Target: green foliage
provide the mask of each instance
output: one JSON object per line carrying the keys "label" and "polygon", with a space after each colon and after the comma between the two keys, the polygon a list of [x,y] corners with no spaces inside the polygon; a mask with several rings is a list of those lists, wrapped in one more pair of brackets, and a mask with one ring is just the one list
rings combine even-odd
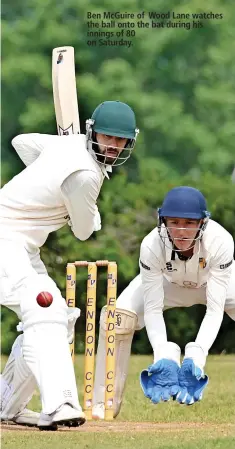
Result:
{"label": "green foliage", "polygon": [[[59,4],[54,0],[25,0],[14,2],[10,0],[2,6],[3,57],[2,62],[2,185],[24,167],[9,142],[16,134],[29,132],[56,133],[51,78],[51,48],[61,45],[71,45],[75,46],[77,82],[80,114],[83,133],[85,129],[85,119],[91,116],[93,109],[104,99],[117,99],[129,103],[135,110],[140,134],[131,160],[112,175],[111,181],[105,181],[99,201],[99,207],[102,217],[102,230],[85,242],[77,242],[67,227],[50,237],[41,254],[50,274],[56,281],[61,289],[65,292],[65,268],[67,261],[109,258],[118,261],[118,288],[120,293],[138,272],[139,247],[142,239],[156,224],[156,210],[168,190],[176,185],[192,185],[202,190],[208,201],[208,208],[212,213],[212,218],[218,221],[235,237],[235,191],[231,176],[234,165],[235,65],[231,55],[235,45],[235,31],[233,21],[233,3],[213,0],[206,4],[200,0],[194,0],[189,4],[183,1],[119,0],[118,10],[127,12],[150,11],[198,12],[203,11],[223,12],[224,19],[220,21],[205,21],[203,30],[193,29],[189,31],[182,29],[136,29],[136,36],[130,49],[123,47],[89,47],[86,43],[87,23],[86,12],[117,11],[117,5],[109,0],[102,1],[102,6],[93,0],[88,4],[84,1],[68,0]],[[171,338],[182,346],[197,333],[203,314],[200,309],[168,311],[166,315],[168,332]],[[77,331],[77,349],[83,351],[85,284],[86,272],[80,273],[77,290],[78,304],[83,312]],[[3,310],[2,351],[8,352],[15,334],[16,319],[11,312]],[[224,349],[235,350],[231,319],[225,320],[213,349],[219,351]],[[136,335],[133,350],[142,353],[150,350],[145,331]],[[98,292],[98,311],[105,302],[105,271],[100,273],[101,285]]]}

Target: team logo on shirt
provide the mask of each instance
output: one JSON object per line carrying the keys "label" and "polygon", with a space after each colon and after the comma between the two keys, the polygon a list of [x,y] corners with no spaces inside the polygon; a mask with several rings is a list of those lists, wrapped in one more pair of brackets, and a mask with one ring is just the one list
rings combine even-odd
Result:
{"label": "team logo on shirt", "polygon": [[205,268],[207,264],[205,258],[199,258],[199,264],[200,268],[204,269]]}

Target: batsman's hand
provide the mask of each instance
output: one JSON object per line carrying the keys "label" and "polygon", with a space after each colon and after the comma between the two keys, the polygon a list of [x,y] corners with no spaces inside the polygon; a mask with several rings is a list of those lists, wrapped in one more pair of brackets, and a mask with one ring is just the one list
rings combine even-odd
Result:
{"label": "batsman's hand", "polygon": [[182,404],[191,405],[198,401],[202,400],[203,393],[209,381],[208,376],[204,374],[202,369],[195,365],[193,359],[189,358],[185,358],[182,364],[181,368],[179,372],[179,382],[180,390],[177,395],[176,400]]}
{"label": "batsman's hand", "polygon": [[151,400],[155,405],[161,401],[169,401],[172,397],[174,400],[179,391],[179,380],[178,382],[179,365],[175,361],[166,359],[161,359],[154,364],[150,365],[147,370],[143,370],[140,375],[140,383],[145,396]]}

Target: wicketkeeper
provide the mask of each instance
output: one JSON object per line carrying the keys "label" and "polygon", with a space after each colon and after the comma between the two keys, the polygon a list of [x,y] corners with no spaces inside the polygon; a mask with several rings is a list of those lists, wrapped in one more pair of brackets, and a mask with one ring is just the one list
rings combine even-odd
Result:
{"label": "wicketkeeper", "polygon": [[[114,416],[118,416],[121,407],[125,383],[127,376],[132,340],[135,331],[145,326],[153,351],[153,364],[141,372],[140,380],[141,386],[146,397],[156,404],[162,401],[167,401],[172,397],[180,403],[190,405],[200,400],[209,378],[204,373],[207,355],[219,331],[223,317],[224,311],[235,321],[235,279],[234,244],[232,236],[221,226],[210,218],[205,199],[200,191],[191,187],[184,186],[175,188],[168,192],[158,213],[158,225],[143,240],[140,251],[140,273],[121,294],[117,300],[116,321],[116,362]],[[181,351],[178,345],[168,340],[163,311],[173,307],[189,307],[196,304],[206,304],[206,312],[195,340],[186,344],[183,362],[180,361]],[[105,353],[105,306],[100,315],[100,328],[94,394],[93,418],[104,419],[104,408],[105,376],[103,360]]]}
{"label": "wicketkeeper", "polygon": [[[21,321],[23,333],[14,342],[10,356],[1,377],[2,420],[11,420],[19,424],[37,425],[43,429],[57,428],[57,424],[78,426],[85,422],[85,416],[79,403],[73,364],[69,350],[68,339],[73,335],[73,328],[80,310],[68,308],[58,288],[49,275],[40,257],[40,248],[45,242],[49,234],[69,223],[76,239],[87,240],[93,232],[101,229],[101,219],[96,203],[104,178],[109,178],[108,172],[112,171],[112,167],[124,163],[130,156],[135,144],[138,132],[134,112],[127,104],[117,101],[106,101],[96,108],[91,118],[87,122],[86,135],[59,136],[36,134],[19,135],[13,139],[12,144],[27,167],[0,190],[0,296],[1,304],[14,311]],[[40,415],[24,408],[32,396],[37,385],[39,389],[42,405],[42,411]],[[35,299],[44,296],[52,298],[50,307],[41,307]]]}

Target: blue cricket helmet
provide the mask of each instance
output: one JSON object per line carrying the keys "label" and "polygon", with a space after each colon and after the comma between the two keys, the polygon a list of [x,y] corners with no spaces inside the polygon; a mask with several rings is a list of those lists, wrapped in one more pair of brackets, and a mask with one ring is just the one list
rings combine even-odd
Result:
{"label": "blue cricket helmet", "polygon": [[179,186],[181,187],[176,187],[169,191],[165,197],[161,208],[158,209],[159,218],[162,219],[165,217],[174,217],[179,218],[198,219],[209,218],[210,214],[207,210],[207,206],[206,201],[202,193],[198,190],[192,187],[186,186]]}

